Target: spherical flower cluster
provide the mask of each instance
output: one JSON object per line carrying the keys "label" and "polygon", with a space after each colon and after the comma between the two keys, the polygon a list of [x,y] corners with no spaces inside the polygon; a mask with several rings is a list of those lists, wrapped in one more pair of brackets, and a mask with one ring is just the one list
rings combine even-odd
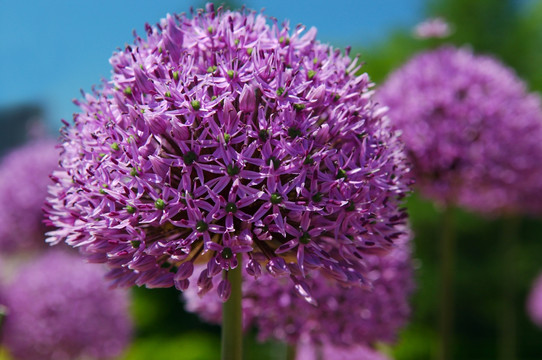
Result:
{"label": "spherical flower cluster", "polygon": [[[367,256],[369,278],[372,282],[372,289],[357,287],[344,288],[317,274],[307,282],[311,288],[312,297],[308,300],[302,297],[291,283],[282,279],[275,279],[265,274],[257,279],[245,279],[243,286],[243,316],[245,329],[252,325],[257,328],[259,339],[264,340],[271,338],[296,344],[307,341],[313,344],[331,344],[336,346],[345,347],[361,344],[369,345],[379,341],[391,342],[395,340],[398,331],[407,321],[410,314],[409,297],[413,289],[413,274],[410,253],[407,244],[403,244],[384,257]],[[187,310],[198,313],[204,319],[210,322],[221,322],[220,301],[208,295],[199,298],[193,289],[184,292]]]}
{"label": "spherical flower cluster", "polygon": [[527,93],[525,85],[512,71],[491,57],[474,55],[469,49],[448,46],[417,55],[405,65],[393,73],[379,91],[379,99],[390,108],[390,118],[395,127],[402,131],[402,138],[412,161],[417,184],[424,195],[446,204],[454,204],[484,213],[508,213],[527,212],[540,213],[542,206],[542,110],[540,98],[536,95]]}
{"label": "spherical flower cluster", "polygon": [[322,346],[318,346],[308,343],[298,347],[296,355],[296,360],[315,360],[322,359],[345,360],[389,360],[389,357],[370,348],[363,346],[355,346],[346,348],[331,346],[333,345],[326,344]]}
{"label": "spherical flower cluster", "polygon": [[103,278],[104,272],[97,265],[85,264],[79,257],[56,250],[46,253],[26,267],[20,272],[13,283],[5,288],[5,304],[8,311],[2,331],[2,343],[17,360],[33,360],[37,359],[52,360],[78,359],[82,358],[99,359],[116,357],[129,344],[131,329],[131,322],[129,317],[127,292],[117,289],[113,290],[109,289]]}
{"label": "spherical flower cluster", "polygon": [[527,311],[532,321],[538,326],[542,329],[542,274],[540,274],[534,283],[527,301]]}
{"label": "spherical flower cluster", "polygon": [[[292,275],[303,288],[303,274],[316,268],[325,271],[342,283],[364,282],[363,256],[367,253],[387,252],[399,234],[406,215],[398,202],[408,190],[407,168],[397,136],[390,128],[381,108],[372,99],[367,74],[356,75],[359,67],[354,60],[315,40],[316,31],[298,27],[291,34],[287,25],[267,24],[265,16],[251,12],[216,11],[209,4],[207,11],[200,10],[190,18],[183,15],[166,17],[157,27],[146,26],[147,40],[137,37],[134,45],[112,56],[113,80],[78,103],[82,110],[64,130],[62,169],[54,173],[55,186],[51,186],[48,213],[51,224],[60,228],[49,234],[49,243],[64,241],[88,254],[91,261],[107,263],[113,268],[109,275],[117,285],[187,288],[196,263],[207,263],[196,281],[201,294],[213,288],[212,277],[238,266],[238,258],[243,258],[248,274],[257,276],[265,265],[274,276]],[[218,286],[219,297],[227,299],[231,288],[226,276]]]}
{"label": "spherical flower cluster", "polygon": [[49,175],[58,164],[58,151],[53,140],[42,139],[33,141],[7,154],[0,164],[0,251],[5,253],[33,248],[44,244],[45,227],[43,223],[43,213],[42,208],[47,196],[47,188],[50,182]]}

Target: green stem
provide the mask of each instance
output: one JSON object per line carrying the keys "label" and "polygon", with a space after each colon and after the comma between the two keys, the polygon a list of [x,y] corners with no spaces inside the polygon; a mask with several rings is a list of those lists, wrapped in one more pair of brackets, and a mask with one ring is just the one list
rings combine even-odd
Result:
{"label": "green stem", "polygon": [[325,360],[324,357],[322,346],[323,345],[318,345],[316,348],[316,360]]}
{"label": "green stem", "polygon": [[441,248],[440,258],[441,262],[440,273],[440,298],[439,327],[440,339],[438,355],[438,360],[446,360],[451,359],[453,331],[454,301],[453,278],[455,255],[455,245],[454,212],[452,206],[447,206],[444,211],[442,217],[441,240],[440,248]]}
{"label": "green stem", "polygon": [[0,305],[0,335],[1,337],[2,327],[4,323],[5,318],[8,312],[7,307],[1,304]]}
{"label": "green stem", "polygon": [[286,351],[286,360],[294,360],[296,359],[297,351],[297,345],[287,344]]}
{"label": "green stem", "polygon": [[238,265],[235,269],[231,269],[226,273],[231,284],[231,294],[228,300],[223,303],[222,341],[222,360],[242,360],[242,349],[243,345],[242,330],[242,292],[241,288],[242,282],[242,275],[241,271],[242,265],[242,256],[238,253]]}
{"label": "green stem", "polygon": [[517,257],[517,251],[516,242],[518,238],[519,228],[519,217],[510,216],[504,219],[503,229],[501,241],[501,252],[503,268],[502,279],[502,307],[499,318],[501,323],[500,324],[499,360],[516,360],[516,317],[515,310],[516,303],[515,299],[516,295],[516,287],[515,287],[517,271],[516,265]]}

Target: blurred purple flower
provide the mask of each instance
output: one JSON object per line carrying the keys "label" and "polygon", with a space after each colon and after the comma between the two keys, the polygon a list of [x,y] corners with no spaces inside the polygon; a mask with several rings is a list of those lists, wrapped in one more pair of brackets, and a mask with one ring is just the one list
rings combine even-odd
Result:
{"label": "blurred purple flower", "polygon": [[[312,291],[312,305],[299,295],[305,289],[295,289],[296,285],[282,279],[274,279],[265,274],[257,279],[245,278],[243,285],[243,315],[245,329],[253,324],[258,330],[258,339],[265,340],[271,338],[295,344],[305,341],[315,344],[332,344],[340,347],[351,346],[359,344],[370,345],[376,342],[393,342],[400,328],[405,325],[410,315],[409,297],[414,289],[410,250],[407,242],[400,245],[384,257],[366,256],[368,277],[372,284],[371,290],[358,287],[343,288],[324,276],[316,274],[311,278],[306,280]],[[197,313],[207,322],[220,323],[222,311],[219,300],[209,295],[199,297],[193,289],[183,292],[188,310]]]}
{"label": "blurred purple flower", "polygon": [[542,272],[534,282],[529,296],[527,302],[527,311],[532,321],[538,326],[542,329]]}
{"label": "blurred purple flower", "polygon": [[[65,241],[88,255],[91,261],[108,263],[112,269],[108,276],[118,285],[187,288],[195,263],[208,264],[197,279],[201,294],[213,288],[212,277],[237,266],[237,254],[242,254],[252,273],[259,273],[264,265],[278,277],[296,272],[296,278],[313,269],[325,270],[342,283],[363,283],[365,274],[360,258],[368,253],[388,252],[406,216],[398,201],[407,191],[408,176],[402,149],[382,110],[370,97],[368,74],[356,75],[360,65],[338,51],[315,40],[316,30],[298,26],[291,34],[287,23],[267,25],[265,16],[250,12],[215,11],[211,4],[206,11],[198,10],[194,17],[169,16],[156,27],[146,26],[147,40],[136,36],[135,44],[115,54],[110,61],[114,72],[112,80],[77,104],[83,109],[63,131],[62,170],[55,172],[48,212],[50,223],[60,229],[49,233],[49,243]],[[226,277],[219,287],[221,298],[227,299],[230,286]]]}
{"label": "blurred purple flower", "polygon": [[443,18],[438,17],[428,19],[418,24],[414,29],[414,37],[425,39],[430,38],[443,38],[448,36],[451,34],[451,30],[450,26]]}
{"label": "blurred purple flower", "polygon": [[2,342],[16,360],[64,360],[80,358],[103,359],[117,357],[129,343],[131,330],[131,322],[128,311],[128,293],[122,290],[110,290],[103,279],[104,272],[97,266],[83,263],[79,257],[56,250],[48,252],[22,269],[13,282],[5,288],[4,300],[8,311],[2,331]]}
{"label": "blurred purple flower", "polygon": [[42,140],[33,141],[8,153],[2,160],[0,164],[0,252],[10,252],[26,250],[44,245],[45,226],[43,224],[44,215],[42,209],[47,196],[47,187],[51,182],[49,175],[58,164],[58,151],[53,140]]}
{"label": "blurred purple flower", "polygon": [[308,343],[305,343],[297,348],[296,360],[315,360],[322,359],[345,360],[390,360],[389,357],[373,349],[363,346],[342,347],[338,347],[327,344],[323,345],[316,345]]}
{"label": "blurred purple flower", "polygon": [[459,49],[447,46],[417,55],[401,68],[392,73],[378,93],[381,101],[390,108],[390,117],[395,127],[400,130],[411,160],[417,184],[424,195],[445,204],[453,204],[484,213],[542,213],[542,108],[539,96],[528,94],[524,83],[518,79],[514,72],[491,57],[474,55],[466,48]]}

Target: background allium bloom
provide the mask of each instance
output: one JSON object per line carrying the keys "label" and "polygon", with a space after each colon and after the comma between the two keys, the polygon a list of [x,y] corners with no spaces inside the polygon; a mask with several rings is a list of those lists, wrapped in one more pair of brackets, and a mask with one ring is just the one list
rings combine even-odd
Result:
{"label": "background allium bloom", "polygon": [[467,48],[443,47],[437,50],[419,54],[393,73],[379,91],[379,99],[390,108],[390,118],[396,128],[400,129],[412,162],[417,184],[424,195],[444,203],[451,203],[485,213],[528,212],[542,212],[541,190],[542,186],[542,108],[539,96],[527,93],[524,83],[518,79],[513,71],[491,57],[473,55]]}
{"label": "background allium bloom", "polygon": [[44,244],[43,237],[45,230],[43,223],[43,213],[42,208],[48,194],[47,188],[51,181],[48,175],[58,166],[58,151],[53,140],[35,140],[23,146],[16,149],[9,153],[1,160],[0,167],[0,251],[7,252],[26,249]]}
{"label": "background allium bloom", "polygon": [[414,35],[419,38],[443,38],[449,36],[451,32],[450,26],[442,17],[437,17],[428,19],[417,25],[414,29]]}
{"label": "background allium bloom", "polygon": [[533,284],[530,294],[527,301],[527,311],[532,321],[537,325],[542,328],[542,274],[540,274]]}
{"label": "background allium bloom", "polygon": [[320,346],[308,343],[298,347],[296,356],[296,360],[315,360],[322,359],[345,360],[389,360],[389,357],[370,348],[362,346],[356,346],[345,348],[341,347],[337,347],[327,344]]}
{"label": "background allium bloom", "polygon": [[[313,344],[331,344],[344,347],[359,344],[370,344],[383,341],[388,342],[394,341],[399,330],[407,321],[410,314],[409,297],[413,289],[413,273],[409,248],[406,243],[399,246],[385,257],[367,256],[368,276],[374,287],[370,290],[357,287],[344,288],[318,274],[307,280],[314,300],[318,306],[312,305],[299,295],[292,284],[284,279],[274,279],[265,274],[257,279],[246,279],[243,284],[243,307],[245,328],[253,324],[258,329],[258,337],[262,340],[273,338],[293,344],[307,341]],[[184,292],[187,310],[198,313],[205,320],[217,323],[221,321],[221,308],[219,300],[208,295],[199,298],[194,291],[190,289]]]}
{"label": "background allium bloom", "polygon": [[103,279],[104,271],[96,265],[85,264],[79,257],[58,251],[48,252],[24,268],[12,284],[6,288],[5,302],[9,310],[2,332],[3,343],[16,359],[25,360],[45,359],[60,360],[83,358],[102,359],[117,356],[129,344],[131,325],[128,310],[128,293],[120,289],[110,290]]}
{"label": "background allium bloom", "polygon": [[[54,173],[56,185],[51,188],[49,219],[60,230],[49,233],[52,244],[64,241],[79,248],[95,262],[106,262],[113,268],[109,275],[119,285],[187,288],[196,262],[208,264],[196,281],[201,294],[213,288],[213,277],[238,265],[236,254],[243,254],[248,275],[261,274],[263,264],[273,275],[289,275],[303,287],[302,274],[318,267],[344,283],[363,282],[362,254],[388,251],[406,214],[398,208],[398,200],[406,193],[404,157],[396,136],[388,127],[381,108],[372,101],[367,74],[355,76],[359,66],[345,55],[315,40],[316,30],[298,27],[291,34],[286,24],[268,26],[264,15],[213,10],[211,4],[206,11],[199,11],[191,18],[170,15],[156,27],[146,26],[147,40],[137,37],[134,45],[112,56],[113,78],[78,104],[82,110],[64,131],[62,170]],[[222,300],[229,296],[230,286],[226,278],[217,286]]]}

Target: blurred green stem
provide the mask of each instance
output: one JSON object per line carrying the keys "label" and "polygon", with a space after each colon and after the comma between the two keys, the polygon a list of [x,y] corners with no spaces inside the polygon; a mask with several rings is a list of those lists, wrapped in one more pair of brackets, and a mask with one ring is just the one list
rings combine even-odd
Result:
{"label": "blurred green stem", "polygon": [[442,216],[440,254],[440,260],[441,264],[440,271],[440,294],[439,329],[440,339],[438,353],[438,360],[448,360],[452,358],[451,353],[452,349],[454,305],[453,277],[455,256],[455,245],[454,210],[452,206],[448,205],[444,210]]}
{"label": "blurred green stem", "polygon": [[286,354],[286,360],[295,360],[296,358],[297,353],[297,349],[296,345],[288,344],[287,343]]}
{"label": "blurred green stem", "polygon": [[228,300],[223,303],[222,340],[222,360],[242,360],[242,305],[242,292],[241,288],[242,284],[242,275],[241,271],[242,267],[242,258],[241,254],[237,254],[238,266],[234,269],[230,269],[228,272],[228,279],[231,284],[231,294]]}
{"label": "blurred green stem", "polygon": [[316,349],[316,360],[327,360],[323,358],[325,357],[324,356],[323,351],[323,347],[322,345],[318,345]]}
{"label": "blurred green stem", "polygon": [[518,241],[519,225],[519,217],[513,216],[507,216],[503,222],[503,229],[501,242],[502,266],[503,271],[502,275],[502,307],[499,318],[501,323],[500,324],[499,355],[499,360],[516,360],[516,317],[515,310],[516,303],[515,299],[516,295],[516,289],[515,285],[517,272],[516,266],[517,258],[517,249],[516,242]]}
{"label": "blurred green stem", "polygon": [[0,333],[1,335],[2,326],[3,324],[8,311],[7,312],[7,307],[1,304],[0,305]]}

